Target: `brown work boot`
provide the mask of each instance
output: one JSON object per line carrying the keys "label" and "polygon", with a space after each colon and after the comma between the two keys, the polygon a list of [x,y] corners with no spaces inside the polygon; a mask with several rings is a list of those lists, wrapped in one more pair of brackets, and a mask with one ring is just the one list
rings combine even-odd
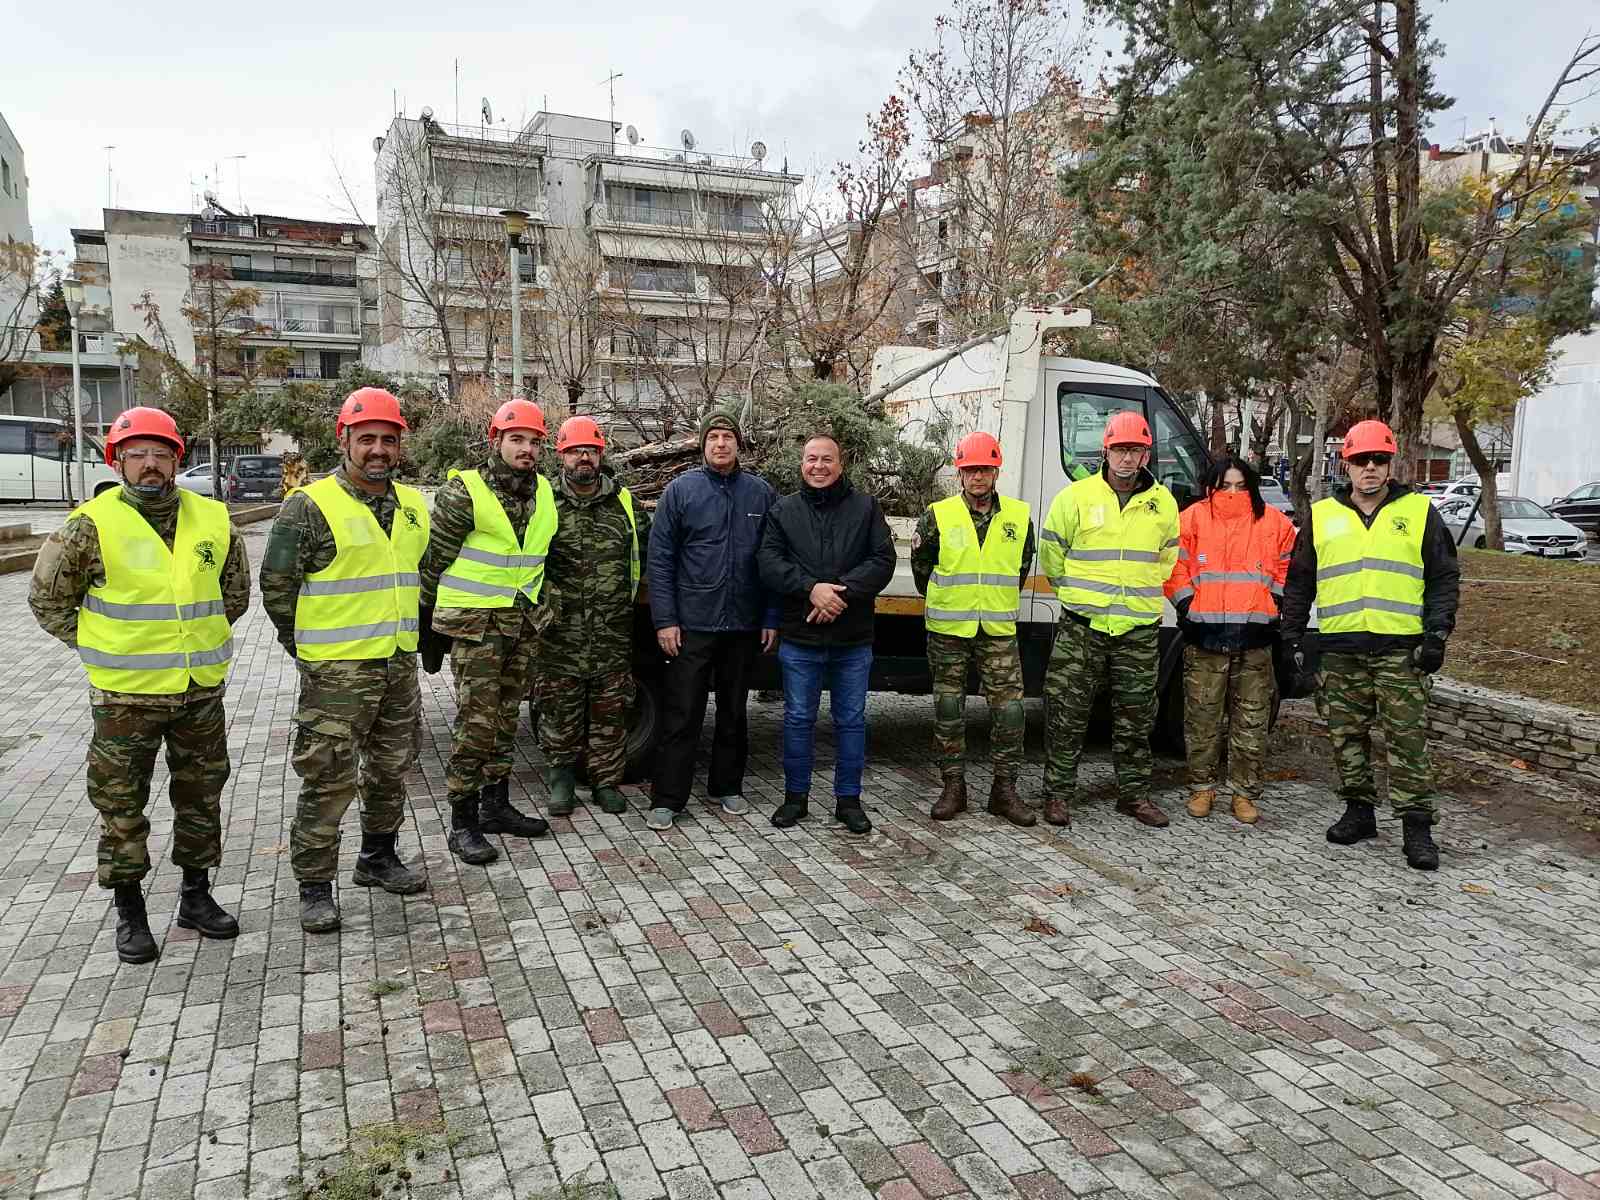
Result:
{"label": "brown work boot", "polygon": [[952,819],[967,809],[967,795],[966,784],[963,776],[946,776],[943,781],[943,787],[940,795],[932,807],[930,815],[932,820],[941,821]]}
{"label": "brown work boot", "polygon": [[1199,819],[1209,817],[1216,798],[1216,790],[1212,788],[1193,790],[1186,805],[1186,809],[1190,816]]}
{"label": "brown work boot", "polygon": [[1232,801],[1232,810],[1234,818],[1244,824],[1255,824],[1259,817],[1258,809],[1250,797],[1240,794],[1234,794]]}
{"label": "brown work boot", "polygon": [[1147,797],[1142,797],[1135,801],[1119,800],[1116,806],[1118,812],[1132,817],[1137,821],[1148,826],[1161,828],[1169,825],[1169,819],[1163,810]]}
{"label": "brown work boot", "polygon": [[1043,817],[1046,823],[1058,827],[1071,827],[1071,815],[1070,800],[1064,795],[1047,793],[1044,800],[1043,811]]}
{"label": "brown work boot", "polygon": [[1024,804],[1017,792],[1015,781],[1009,778],[996,776],[993,781],[987,807],[989,813],[1003,818],[1020,827],[1030,827],[1036,824],[1037,818],[1032,810]]}

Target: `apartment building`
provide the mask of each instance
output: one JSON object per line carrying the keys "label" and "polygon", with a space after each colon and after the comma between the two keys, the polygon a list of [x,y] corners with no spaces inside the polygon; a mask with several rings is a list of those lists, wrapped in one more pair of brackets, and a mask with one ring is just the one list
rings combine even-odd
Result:
{"label": "apartment building", "polygon": [[642,435],[725,394],[744,395],[760,353],[773,298],[769,280],[772,222],[783,220],[799,176],[767,168],[759,142],[744,157],[704,153],[686,130],[677,151],[646,146],[607,119],[541,112],[519,128],[446,125],[425,110],[419,118],[397,117],[376,140],[381,351],[386,366],[434,371],[448,390],[473,380],[497,395],[510,387],[510,294],[504,208],[528,213],[517,292],[522,312],[525,392],[632,426]]}
{"label": "apartment building", "polygon": [[24,259],[14,248],[19,245],[32,246],[33,234],[29,215],[28,184],[22,146],[1,112],[0,115],[0,326],[27,325],[37,318],[36,306],[31,297],[25,297],[21,281]]}

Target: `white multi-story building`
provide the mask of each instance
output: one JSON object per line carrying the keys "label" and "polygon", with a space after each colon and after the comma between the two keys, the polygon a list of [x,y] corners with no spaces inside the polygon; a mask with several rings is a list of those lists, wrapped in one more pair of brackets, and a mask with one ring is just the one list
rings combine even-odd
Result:
{"label": "white multi-story building", "polygon": [[[4,117],[0,113],[0,255],[6,256],[0,263],[0,326],[31,324],[37,318],[37,308],[33,297],[24,295],[25,262],[30,262],[33,237],[28,204],[28,184],[22,147]],[[15,249],[19,246],[30,247],[27,259]]]}
{"label": "white multi-story building", "polygon": [[397,117],[376,144],[382,359],[386,366],[434,372],[446,389],[479,379],[493,392],[508,391],[510,378],[510,294],[504,209],[528,212],[521,259],[525,390],[571,408],[645,425],[661,423],[663,408],[694,409],[726,392],[743,396],[761,346],[773,296],[763,266],[769,259],[771,221],[783,220],[799,176],[765,168],[761,144],[742,157],[700,152],[686,130],[681,149],[671,151],[639,145],[634,134],[619,146],[610,120],[540,112],[520,129],[442,124],[426,110],[420,118]]}

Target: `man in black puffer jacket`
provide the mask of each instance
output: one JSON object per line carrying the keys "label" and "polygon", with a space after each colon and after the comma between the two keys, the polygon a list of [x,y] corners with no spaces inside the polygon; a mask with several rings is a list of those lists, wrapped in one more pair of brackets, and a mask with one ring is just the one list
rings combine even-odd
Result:
{"label": "man in black puffer jacket", "polygon": [[835,438],[825,434],[812,437],[802,450],[802,491],[782,499],[771,511],[757,560],[763,585],[781,600],[780,649],[785,701],[784,738],[785,799],[771,820],[776,827],[787,828],[806,816],[813,763],[814,731],[823,687],[829,690],[837,753],[834,782],[835,816],[852,834],[866,834],[871,828],[861,804],[861,777],[865,759],[865,703],[872,660],[875,598],[891,581],[897,559],[892,535],[876,498],[855,491],[843,475],[843,454]]}

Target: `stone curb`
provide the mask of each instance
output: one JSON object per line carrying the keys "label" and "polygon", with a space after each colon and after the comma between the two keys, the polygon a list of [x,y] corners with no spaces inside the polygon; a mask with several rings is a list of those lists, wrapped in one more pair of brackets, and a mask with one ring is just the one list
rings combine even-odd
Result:
{"label": "stone curb", "polygon": [[[38,549],[29,549],[0,555],[0,574],[31,570],[36,559]],[[245,525],[271,519],[276,515],[280,506],[275,503],[238,510],[230,513],[231,519],[235,525]]]}

